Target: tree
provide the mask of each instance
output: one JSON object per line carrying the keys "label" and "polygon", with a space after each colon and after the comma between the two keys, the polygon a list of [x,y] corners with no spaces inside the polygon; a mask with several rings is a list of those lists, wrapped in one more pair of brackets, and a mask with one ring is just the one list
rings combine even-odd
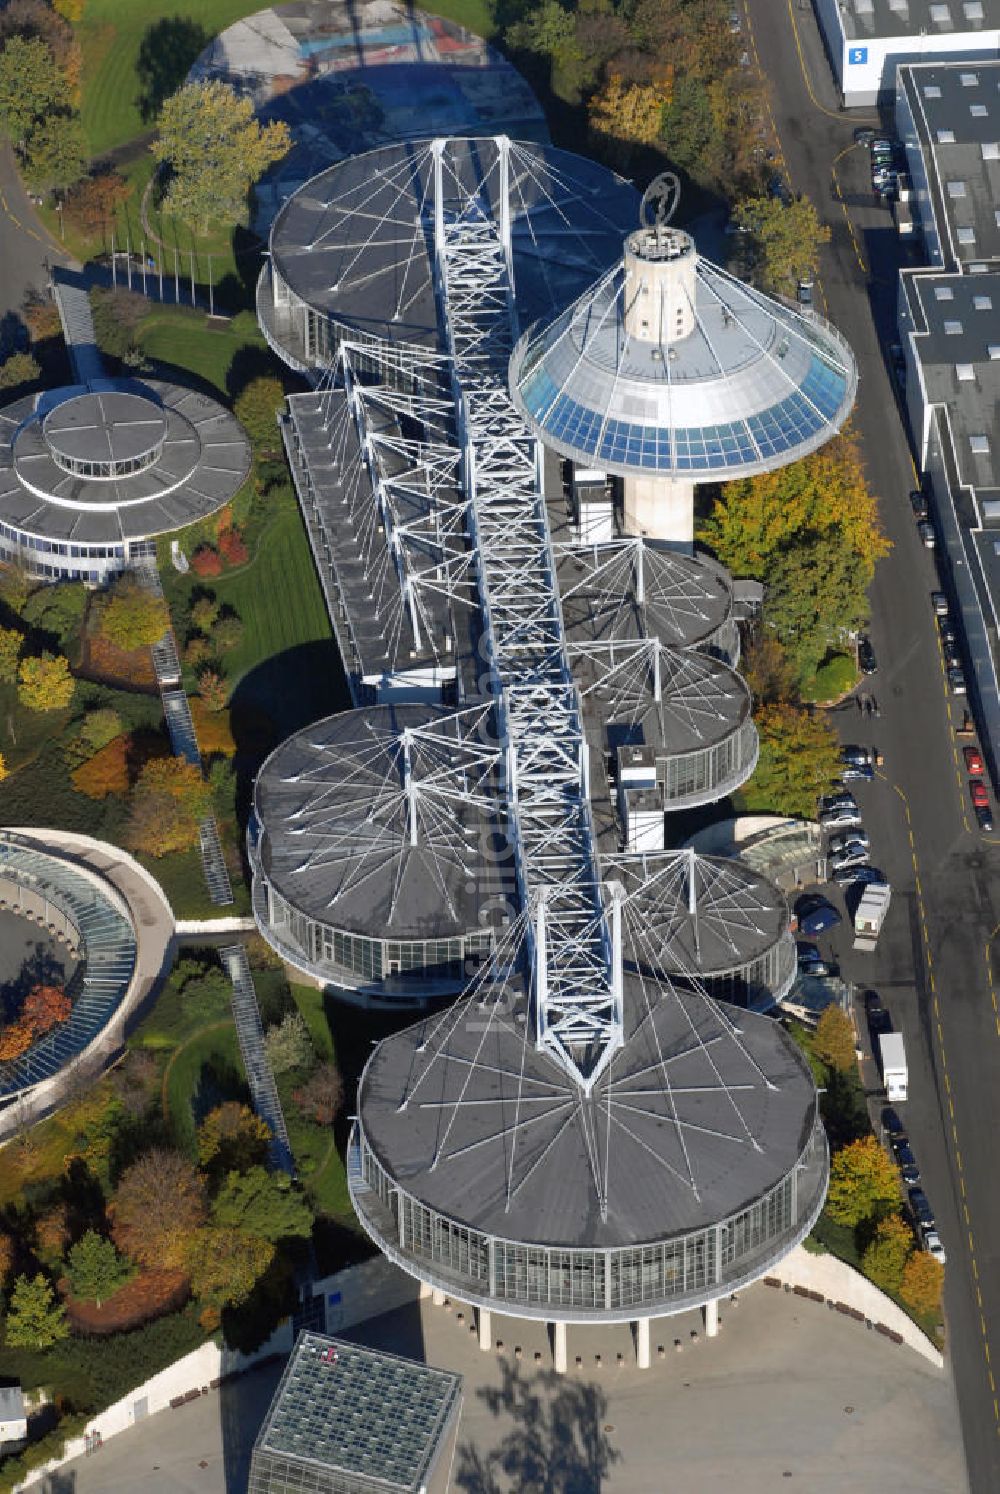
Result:
{"label": "tree", "polygon": [[59,73],[51,48],[40,37],[16,35],[8,36],[0,55],[0,130],[15,146],[22,147],[38,120],[43,119],[64,102],[65,84]]}
{"label": "tree", "polygon": [[766,608],[767,618],[793,662],[798,678],[803,684],[812,676],[828,654],[837,650],[867,621],[869,610],[864,571],[837,531],[828,531],[822,534],[806,534],[777,555],[769,574]]}
{"label": "tree", "polygon": [[223,568],[222,559],[217,550],[213,545],[205,543],[198,546],[191,557],[191,567],[198,576],[203,577],[220,575]]}
{"label": "tree", "polygon": [[198,1232],[189,1252],[187,1267],[190,1273],[192,1291],[201,1301],[217,1308],[236,1306],[245,1301],[274,1258],[276,1249],[272,1243],[259,1237],[226,1229],[207,1228]]}
{"label": "tree", "polygon": [[13,1267],[15,1256],[15,1243],[13,1237],[6,1233],[0,1233],[0,1286],[6,1281]]}
{"label": "tree", "polygon": [[75,185],[70,192],[65,203],[65,212],[72,222],[86,234],[93,235],[107,233],[115,222],[119,211],[130,198],[133,190],[131,184],[114,172],[108,171],[89,176]]}
{"label": "tree", "polygon": [[57,1203],[40,1215],[35,1222],[35,1249],[40,1259],[49,1264],[56,1264],[62,1259],[70,1239],[69,1212],[66,1203]]}
{"label": "tree", "polygon": [[228,1101],[211,1110],[198,1130],[197,1137],[198,1155],[200,1163],[218,1173],[247,1170],[265,1161],[272,1133],[267,1124],[246,1105],[235,1101]]}
{"label": "tree", "polygon": [[150,1049],[134,1048],[127,1052],[122,1062],[111,1071],[111,1079],[117,1096],[125,1110],[131,1117],[144,1116],[159,1097],[160,1085],[160,1069],[155,1055]]}
{"label": "tree", "polygon": [[204,668],[198,676],[198,694],[206,709],[211,712],[221,712],[227,707],[229,696],[229,687],[226,678],[220,671],[210,668]]}
{"label": "tree", "polygon": [[80,793],[93,800],[101,800],[114,795],[122,796],[127,793],[129,786],[129,762],[131,743],[131,737],[122,734],[73,770],[70,776],[74,788]]}
{"label": "tree", "polygon": [[85,0],[51,0],[53,9],[66,20],[71,23],[76,24],[82,19],[85,7]]}
{"label": "tree", "polygon": [[720,164],[722,144],[721,132],[713,110],[710,95],[702,80],[690,74],[682,74],[677,77],[668,103],[663,112],[661,128],[664,146],[671,161],[701,180]]}
{"label": "tree", "polygon": [[237,398],[234,405],[234,412],[256,451],[265,456],[280,451],[281,445],[277,420],[277,416],[284,406],[284,392],[280,379],[270,376],[261,376],[250,381]]}
{"label": "tree", "polygon": [[883,1290],[898,1293],[906,1264],[913,1250],[914,1242],[911,1228],[898,1213],[893,1213],[880,1221],[873,1237],[863,1254],[861,1263],[864,1274]]}
{"label": "tree", "polygon": [[799,197],[788,203],[767,195],[757,195],[737,202],[733,215],[737,223],[746,230],[753,261],[755,282],[766,292],[793,295],[800,281],[815,279],[819,266],[819,248],[830,241],[830,227],[821,223],[815,208],[807,197]]}
{"label": "tree", "polygon": [[818,797],[828,791],[840,772],[838,741],[826,718],[787,704],[778,703],[762,707],[755,716],[759,739],[759,755],[756,770],[741,791],[743,807],[750,812],[767,812],[809,819],[814,817]]}
{"label": "tree", "polygon": [[165,102],[159,121],[159,137],[151,147],[156,160],[170,168],[170,176],[165,196],[166,209],[203,233],[211,221],[233,224],[245,221],[248,191],[270,165],[285,155],[291,146],[290,130],[282,120],[262,126],[254,114],[253,100],[218,80],[187,84]]}
{"label": "tree", "polygon": [[220,556],[226,565],[237,566],[245,564],[249,558],[249,552],[240,531],[234,527],[220,529],[218,537],[218,547]]}
{"label": "tree", "polygon": [[24,636],[20,631],[14,628],[0,627],[0,680],[4,683],[14,683],[17,678],[17,672],[18,660]]}
{"label": "tree", "polygon": [[18,700],[27,708],[39,712],[66,708],[72,699],[75,687],[75,681],[70,673],[68,662],[64,656],[51,654],[47,651],[36,657],[21,658],[18,671]]}
{"label": "tree", "polygon": [[220,757],[232,758],[236,752],[236,745],[228,711],[212,711],[200,697],[189,697],[189,704],[198,744],[203,758]]}
{"label": "tree", "polygon": [[99,1306],[132,1275],[132,1270],[119,1254],[112,1242],[90,1228],[70,1250],[66,1261],[67,1277],[72,1294],[83,1301],[93,1301]]}
{"label": "tree", "polygon": [[100,633],[116,646],[126,652],[145,647],[150,647],[162,638],[170,625],[169,612],[165,600],[140,584],[135,577],[127,576],[117,581],[101,612]]}
{"label": "tree", "polygon": [[87,605],[88,591],[82,582],[65,581],[41,585],[27,600],[22,610],[23,620],[39,631],[53,635],[63,652],[69,652],[71,643],[75,641],[81,628]]}
{"label": "tree", "polygon": [[756,702],[761,705],[795,702],[797,698],[797,683],[795,670],[780,640],[765,627],[758,627],[741,657],[740,670]]}
{"label": "tree", "polygon": [[23,610],[30,593],[32,582],[24,566],[16,562],[0,562],[0,597],[13,612],[20,614]]}
{"label": "tree", "polygon": [[293,1091],[293,1099],[302,1114],[322,1126],[328,1126],[332,1124],[343,1103],[343,1080],[335,1063],[328,1060],[320,1063],[302,1086]]}
{"label": "tree", "polygon": [[0,1060],[9,1061],[19,1057],[28,1050],[34,1039],[34,1033],[31,1025],[22,1018],[8,1024],[0,1029]]}
{"label": "tree", "polygon": [[609,161],[619,169],[627,169],[640,149],[654,144],[661,134],[664,110],[669,100],[670,82],[663,81],[646,84],[626,83],[620,74],[613,72],[604,86],[588,103],[588,124],[591,134]]}
{"label": "tree", "polygon": [[42,983],[34,985],[24,1000],[21,1016],[31,1027],[35,1035],[41,1035],[49,1031],[54,1027],[68,1020],[72,1012],[72,1002],[62,987]]}
{"label": "tree", "polygon": [[35,188],[62,191],[79,182],[86,172],[89,158],[89,148],[83,125],[78,115],[64,112],[58,112],[49,115],[32,128],[26,143],[25,175]]}
{"label": "tree", "polygon": [[191,848],[199,843],[199,826],[211,810],[211,789],[196,766],[178,758],[158,758],[147,763],[141,772],[133,790],[126,838],[129,846],[156,857]]}
{"label": "tree", "polygon": [[117,1246],[131,1259],[148,1266],[180,1267],[184,1265],[195,1233],[206,1222],[207,1210],[204,1180],[190,1161],[180,1153],[163,1148],[154,1148],[142,1156],[122,1173],[109,1211],[112,1238]]}
{"label": "tree", "polygon": [[41,378],[41,367],[35,358],[28,352],[13,352],[0,365],[0,389],[5,390],[18,389],[38,382]]}
{"label": "tree", "polygon": [[315,1064],[316,1056],[308,1028],[300,1012],[287,1012],[281,1022],[268,1028],[265,1037],[265,1048],[272,1071],[277,1074],[296,1069],[311,1069]]}
{"label": "tree", "polygon": [[221,1186],[212,1207],[213,1221],[218,1227],[252,1235],[274,1243],[292,1237],[309,1238],[312,1230],[313,1214],[304,1196],[283,1173],[271,1173],[262,1167],[253,1167],[247,1173],[230,1172]]}
{"label": "tree", "polygon": [[894,1164],[874,1136],[868,1135],[850,1143],[834,1154],[831,1164],[826,1208],[830,1218],[836,1223],[855,1227],[864,1220],[880,1217],[898,1206],[900,1193],[899,1178]]}
{"label": "tree", "polygon": [[220,604],[217,598],[211,594],[204,594],[193,603],[190,610],[191,621],[197,629],[206,634],[210,633],[213,626],[218,618],[220,610]]}
{"label": "tree", "polygon": [[18,1277],[14,1286],[6,1322],[5,1342],[9,1347],[45,1350],[69,1336],[70,1330],[63,1305],[56,1301],[52,1285],[43,1274],[39,1273],[32,1278],[23,1275]]}
{"label": "tree", "polygon": [[840,1006],[832,1005],[826,1008],[819,1019],[813,1041],[813,1050],[820,1059],[830,1067],[845,1072],[852,1070],[856,1062],[855,1037],[850,1017]]}
{"label": "tree", "polygon": [[242,621],[236,613],[230,612],[220,617],[212,631],[212,641],[221,652],[229,652],[238,646],[242,639],[244,630]]}
{"label": "tree", "polygon": [[899,1291],[901,1299],[914,1311],[923,1314],[936,1313],[940,1308],[944,1276],[944,1269],[941,1263],[926,1251],[914,1250],[907,1261],[903,1271]]}

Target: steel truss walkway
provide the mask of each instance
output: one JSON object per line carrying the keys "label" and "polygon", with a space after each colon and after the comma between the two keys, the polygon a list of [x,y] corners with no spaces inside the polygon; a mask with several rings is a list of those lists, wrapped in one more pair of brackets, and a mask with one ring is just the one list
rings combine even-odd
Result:
{"label": "steel truss walkway", "polygon": [[588,1093],[623,1040],[621,977],[605,915],[597,871],[580,698],[569,666],[550,534],[540,480],[541,452],[510,400],[506,372],[516,333],[510,254],[510,141],[498,140],[499,212],[491,211],[485,190],[472,191],[449,172],[445,140],[434,142],[434,230],[437,276],[448,348],[469,508],[468,522],[483,605],[487,650],[506,761],[510,821],[523,905],[530,910],[529,947],[538,1040]]}

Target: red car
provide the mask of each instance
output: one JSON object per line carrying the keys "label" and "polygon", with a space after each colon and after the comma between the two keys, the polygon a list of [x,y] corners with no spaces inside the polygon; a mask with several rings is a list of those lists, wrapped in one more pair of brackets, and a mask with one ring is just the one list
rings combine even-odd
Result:
{"label": "red car", "polygon": [[971,775],[980,776],[984,774],[984,763],[979,748],[968,745],[963,748],[963,753],[967,772]]}
{"label": "red car", "polygon": [[988,792],[981,778],[974,778],[970,780],[969,786],[972,802],[975,808],[987,808],[989,805],[989,799]]}

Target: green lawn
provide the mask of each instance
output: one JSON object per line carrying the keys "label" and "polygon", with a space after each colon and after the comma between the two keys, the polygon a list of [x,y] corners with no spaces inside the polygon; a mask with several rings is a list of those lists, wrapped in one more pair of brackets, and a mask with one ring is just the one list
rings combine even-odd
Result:
{"label": "green lawn", "polygon": [[191,308],[158,306],[140,323],[137,334],[140,345],[151,360],[192,375],[210,385],[225,399],[229,398],[231,372],[234,362],[266,354],[266,345],[252,314],[244,311],[226,322],[210,322],[203,312]]}
{"label": "green lawn", "polygon": [[168,1066],[164,1083],[164,1097],[173,1135],[178,1145],[194,1154],[196,1128],[211,1108],[229,1098],[250,1101],[235,1026],[229,1018],[203,1028],[174,1053]]}
{"label": "green lawn", "polygon": [[325,1010],[325,997],[323,992],[315,987],[292,983],[291,988],[292,997],[309,1030],[315,1049],[322,1059],[332,1059],[334,1055],[334,1046]]}

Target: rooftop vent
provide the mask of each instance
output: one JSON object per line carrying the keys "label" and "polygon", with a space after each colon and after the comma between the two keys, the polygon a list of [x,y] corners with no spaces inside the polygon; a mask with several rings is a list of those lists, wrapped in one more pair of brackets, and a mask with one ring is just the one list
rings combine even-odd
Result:
{"label": "rooftop vent", "polygon": [[956,376],[959,382],[970,382],[975,380],[975,372],[974,365],[969,363],[960,363],[955,365]]}
{"label": "rooftop vent", "polygon": [[988,108],[985,104],[979,103],[974,103],[970,105],[970,116],[977,118],[988,117]]}
{"label": "rooftop vent", "polygon": [[982,158],[985,160],[995,160],[1000,159],[1000,142],[983,142],[981,148]]}
{"label": "rooftop vent", "polygon": [[955,199],[964,199],[967,194],[967,189],[965,181],[947,181],[947,191],[950,198]]}
{"label": "rooftop vent", "polygon": [[950,26],[951,22],[951,15],[949,6],[945,3],[932,3],[929,9],[930,19],[933,24],[940,26]]}
{"label": "rooftop vent", "polygon": [[955,320],[946,320],[944,323],[944,331],[945,335],[961,335],[963,331],[963,326],[961,321]]}
{"label": "rooftop vent", "polygon": [[984,9],[981,0],[964,0],[963,9],[966,19],[971,22],[984,20]]}
{"label": "rooftop vent", "polygon": [[936,132],[937,144],[951,144],[955,143],[955,134],[953,130],[948,128],[939,128]]}
{"label": "rooftop vent", "polygon": [[986,434],[970,436],[970,448],[973,454],[978,455],[989,455],[990,449],[989,437]]}
{"label": "rooftop vent", "polygon": [[941,99],[941,89],[939,85],[933,84],[929,84],[924,86],[924,95],[927,100]]}
{"label": "rooftop vent", "polygon": [[964,72],[960,74],[960,82],[963,87],[973,87],[978,86],[979,80],[978,74],[971,72]]}
{"label": "rooftop vent", "polygon": [[987,350],[990,361],[1000,361],[1000,345],[994,344],[989,345]]}
{"label": "rooftop vent", "polygon": [[983,294],[978,294],[973,297],[973,305],[975,310],[980,311],[991,311],[993,305],[991,296]]}
{"label": "rooftop vent", "polygon": [[957,237],[959,244],[964,245],[973,245],[975,242],[975,231],[973,227],[969,226],[962,226],[958,228]]}
{"label": "rooftop vent", "polygon": [[954,300],[954,293],[952,287],[948,286],[936,285],[934,289],[935,298],[941,302]]}

